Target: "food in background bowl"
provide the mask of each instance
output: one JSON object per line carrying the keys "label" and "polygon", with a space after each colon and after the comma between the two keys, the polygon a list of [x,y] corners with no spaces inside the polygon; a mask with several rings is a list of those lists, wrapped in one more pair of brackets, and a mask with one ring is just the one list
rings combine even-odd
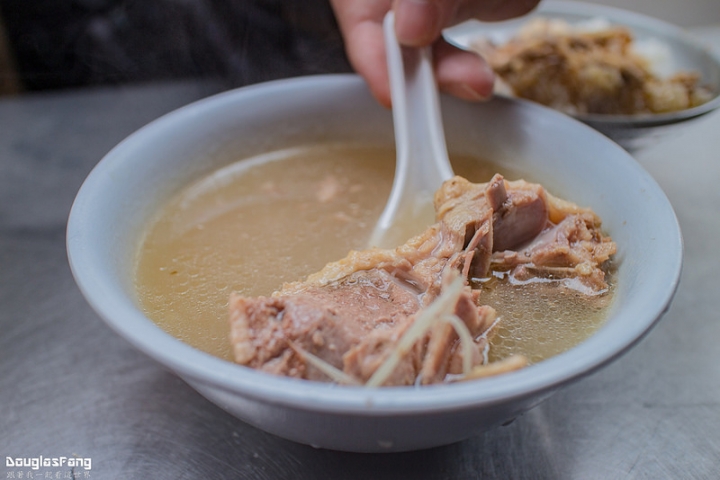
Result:
{"label": "food in background bowl", "polygon": [[668,55],[667,49],[660,41],[636,43],[630,29],[624,26],[613,25],[601,18],[573,25],[564,20],[540,17],[530,20],[507,42],[498,45],[482,36],[471,43],[472,47],[486,59],[501,79],[502,87],[513,95],[535,101],[570,114],[594,114],[629,115],[667,113],[697,107],[709,101],[714,96],[709,87],[700,84],[699,73],[692,71],[680,71],[664,78],[654,69],[653,60]]}
{"label": "food in background bowl", "polygon": [[[598,104],[597,98],[609,97],[604,93],[596,98],[598,88],[587,89],[581,84],[574,83],[570,89],[563,85],[547,86],[550,91],[537,93],[547,99],[540,101],[557,108],[601,132],[631,152],[655,143],[659,138],[674,134],[692,125],[692,121],[720,107],[720,57],[691,34],[676,26],[648,16],[618,8],[578,1],[543,0],[535,11],[524,17],[500,22],[482,22],[471,20],[446,30],[443,35],[450,43],[467,50],[476,50],[472,45],[482,38],[496,45],[503,45],[511,41],[528,22],[537,19],[551,19],[588,32],[617,27],[631,32],[635,51],[649,60],[652,74],[661,79],[667,79],[680,72],[689,72],[693,79],[697,75],[699,79],[693,88],[694,94],[685,86],[686,79],[679,78],[679,84],[672,83],[667,86],[654,84],[648,88],[656,101],[655,110],[675,108],[685,103],[683,99],[687,96],[690,107],[668,111],[637,113],[593,113],[583,111],[582,98],[579,107],[571,102],[570,94],[592,95],[587,103]],[[582,73],[604,88],[618,84],[618,70],[615,66],[607,70],[592,67],[589,72]],[[496,90],[500,95],[514,97],[509,86]],[[551,60],[562,66],[561,58],[552,55]],[[638,70],[637,78],[642,78],[647,74]],[[609,100],[608,105],[626,103]],[[531,72],[528,78],[532,83],[536,81]],[[639,82],[634,92],[642,92]],[[609,112],[608,106],[602,106],[601,111]],[[710,97],[706,102],[704,92],[708,92]],[[573,65],[573,70],[579,72],[578,66]],[[540,79],[540,85],[547,83]],[[554,77],[562,77],[557,72]]]}

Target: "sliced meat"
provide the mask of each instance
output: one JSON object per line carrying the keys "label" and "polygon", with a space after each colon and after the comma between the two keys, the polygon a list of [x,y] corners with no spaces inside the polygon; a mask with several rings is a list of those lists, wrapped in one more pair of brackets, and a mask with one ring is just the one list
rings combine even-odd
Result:
{"label": "sliced meat", "polygon": [[604,264],[616,251],[616,244],[608,237],[604,237],[596,225],[596,217],[588,213],[576,213],[567,216],[557,225],[552,224],[531,242],[517,251],[508,251],[498,252],[493,255],[492,262],[493,267],[502,270],[509,270],[515,279],[522,281],[537,277],[560,279],[572,278],[579,281],[588,293],[600,293],[608,288],[605,278]]}
{"label": "sliced meat", "polygon": [[[478,292],[468,286],[468,279],[487,277],[491,268],[512,269],[516,275],[547,275],[542,269],[570,269],[563,274],[602,286],[601,265],[614,251],[614,243],[600,234],[599,221],[590,211],[551,196],[539,185],[521,181],[509,182],[496,174],[488,184],[474,184],[460,177],[447,180],[434,197],[438,223],[394,250],[374,249],[350,252],[346,258],[331,263],[302,282],[289,283],[270,297],[249,298],[234,294],[230,300],[231,339],[236,362],[268,372],[313,380],[327,380],[327,373],[309,358],[313,356],[360,383],[366,383],[390,357],[395,356],[398,361],[390,373],[381,380],[383,385],[400,385],[437,383],[470,367],[481,367],[486,361],[487,335],[497,316],[491,307],[477,305]],[[415,324],[424,325],[425,318],[432,321],[418,336],[398,360],[397,345]],[[456,297],[445,293],[452,279],[460,275],[465,287],[455,289]],[[449,302],[445,313],[429,316],[435,306]]]}
{"label": "sliced meat", "polygon": [[493,218],[493,251],[513,249],[536,237],[548,224],[548,207],[544,189],[539,185],[520,181],[512,182],[512,187],[507,196],[506,200],[498,208],[494,209]]}
{"label": "sliced meat", "polygon": [[402,325],[409,317],[419,310],[419,297],[413,286],[395,278],[385,270],[375,269],[356,273],[322,287],[311,286],[298,293],[268,297],[248,298],[234,294],[230,301],[231,323],[231,340],[237,362],[276,374],[287,364],[295,367],[294,371],[287,371],[286,375],[314,379],[324,375],[316,371],[308,371],[303,362],[291,361],[296,355],[290,354],[288,359],[281,356],[289,351],[289,342],[293,342],[304,350],[312,353],[339,369],[343,369],[343,355],[360,339],[372,332],[392,329]]}

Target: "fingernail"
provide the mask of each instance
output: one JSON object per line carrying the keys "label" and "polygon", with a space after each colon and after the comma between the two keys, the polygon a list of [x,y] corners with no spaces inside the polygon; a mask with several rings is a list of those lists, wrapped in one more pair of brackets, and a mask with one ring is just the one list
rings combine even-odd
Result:
{"label": "fingernail", "polygon": [[395,7],[395,26],[396,34],[400,43],[409,46],[424,46],[434,41],[439,34],[441,29],[441,18],[439,6],[436,2],[429,0],[398,0]]}

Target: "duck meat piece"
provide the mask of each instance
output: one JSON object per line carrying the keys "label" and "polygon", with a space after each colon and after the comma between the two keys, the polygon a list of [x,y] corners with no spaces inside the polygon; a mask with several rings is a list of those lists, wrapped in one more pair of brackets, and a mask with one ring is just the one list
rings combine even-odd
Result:
{"label": "duck meat piece", "polygon": [[538,277],[563,281],[567,285],[589,295],[604,293],[608,287],[605,277],[604,265],[616,251],[616,245],[610,238],[603,235],[600,229],[600,221],[594,213],[573,207],[567,212],[567,202],[552,199],[561,212],[564,207],[566,216],[557,224],[549,223],[547,227],[530,242],[515,250],[496,251],[492,256],[491,263],[493,269],[508,271],[516,281],[526,281]]}
{"label": "duck meat piece", "polygon": [[[450,374],[462,374],[463,352],[472,354],[469,363],[473,367],[486,364],[487,338],[497,314],[492,307],[478,305],[478,292],[469,286],[469,279],[488,277],[492,265],[499,263],[505,268],[526,268],[532,275],[532,267],[567,265],[561,262],[532,263],[515,258],[529,253],[529,258],[552,258],[551,245],[559,245],[572,231],[566,227],[565,218],[585,214],[594,221],[590,239],[577,237],[580,242],[603,242],[592,213],[551,196],[539,185],[521,181],[509,182],[496,174],[489,183],[475,184],[457,176],[445,182],[434,197],[437,222],[422,233],[395,249],[371,249],[351,252],[343,259],[330,263],[304,281],[287,284],[270,296],[251,298],[234,293],[230,299],[230,338],[237,363],[271,373],[313,380],[327,380],[327,373],[307,358],[312,355],[360,383],[366,383],[395,350],[400,339],[447,288],[452,279],[460,275],[465,285],[449,309],[462,324],[473,340],[471,349],[462,348],[456,325],[443,321],[434,322],[401,358],[382,384],[398,385],[441,383]],[[504,371],[508,368],[498,368],[487,371]]]}

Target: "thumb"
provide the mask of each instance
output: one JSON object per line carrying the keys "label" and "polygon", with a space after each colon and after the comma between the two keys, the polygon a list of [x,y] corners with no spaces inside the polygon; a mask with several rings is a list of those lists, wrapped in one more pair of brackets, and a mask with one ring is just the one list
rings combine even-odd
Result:
{"label": "thumb", "polygon": [[400,43],[407,46],[420,47],[429,45],[439,38],[441,30],[445,27],[446,19],[452,16],[448,10],[457,2],[438,0],[394,0],[393,9],[395,16],[395,26],[396,34]]}

